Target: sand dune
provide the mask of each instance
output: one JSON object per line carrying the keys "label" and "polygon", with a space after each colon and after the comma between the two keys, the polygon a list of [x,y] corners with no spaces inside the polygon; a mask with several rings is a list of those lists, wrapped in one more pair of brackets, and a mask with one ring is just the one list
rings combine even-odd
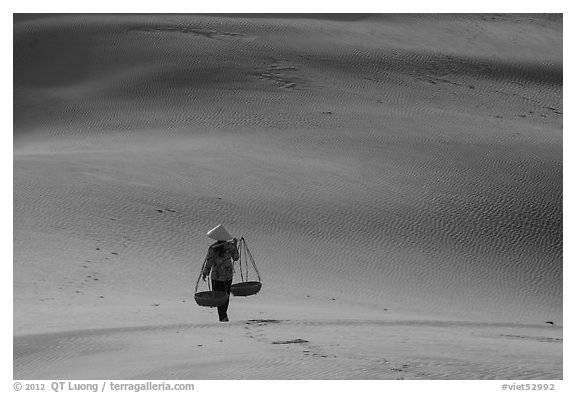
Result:
{"label": "sand dune", "polygon": [[[42,15],[14,19],[14,378],[263,378],[550,379],[562,377],[562,17],[538,15],[357,15],[353,17],[316,16],[110,15]],[[264,291],[254,298],[232,299],[231,325],[217,325],[215,311],[197,307],[193,301],[193,287],[209,242],[204,232],[221,222],[248,241],[264,278]],[[137,352],[142,360],[123,369],[94,367],[105,359],[129,359]],[[259,359],[240,365],[234,359],[256,344]],[[191,361],[180,340],[203,356]],[[461,345],[439,352],[455,334]],[[511,353],[522,353],[524,363],[509,363]],[[152,359],[162,345],[168,346],[161,360]],[[321,333],[328,328],[339,335],[329,339]],[[301,338],[307,343],[272,344]],[[255,319],[282,321],[259,325]]]}
{"label": "sand dune", "polygon": [[[462,323],[432,321],[340,320],[295,320],[255,319],[216,326],[212,323],[88,330],[19,337],[15,338],[15,364],[21,378],[50,378],[57,369],[62,378],[163,379],[434,379],[562,379],[560,359],[550,364],[562,346],[561,331],[557,328],[500,324]],[[508,359],[509,354],[517,351],[523,354],[522,358]]]}

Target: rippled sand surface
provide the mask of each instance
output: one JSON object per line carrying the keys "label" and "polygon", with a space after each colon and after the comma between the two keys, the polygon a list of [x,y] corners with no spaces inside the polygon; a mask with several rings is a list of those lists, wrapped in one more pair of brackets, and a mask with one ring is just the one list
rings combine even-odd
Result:
{"label": "rippled sand surface", "polygon": [[[107,15],[14,17],[14,378],[338,379],[562,379],[562,119],[563,115],[562,16],[535,15],[394,15],[342,17],[277,16]],[[247,299],[232,298],[229,325],[218,324],[215,311],[194,305],[194,286],[209,242],[204,232],[221,222],[237,237],[245,236],[262,274],[263,292]],[[139,355],[141,360],[121,370],[97,364]],[[238,365],[234,358],[251,347],[259,351],[255,362]],[[169,350],[161,362],[153,357],[165,345]],[[525,360],[510,361],[511,353],[522,353]],[[190,360],[184,348],[198,350]]]}

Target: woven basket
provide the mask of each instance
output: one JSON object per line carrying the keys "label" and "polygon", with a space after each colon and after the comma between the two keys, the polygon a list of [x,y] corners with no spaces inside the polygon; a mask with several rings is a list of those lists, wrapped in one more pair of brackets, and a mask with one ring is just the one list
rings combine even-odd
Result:
{"label": "woven basket", "polygon": [[233,284],[231,287],[231,293],[235,296],[249,296],[257,294],[260,290],[262,286],[261,282],[257,281],[247,281],[249,282],[244,282]]}
{"label": "woven basket", "polygon": [[196,303],[200,306],[207,307],[216,307],[224,305],[229,298],[229,296],[226,292],[222,291],[205,291],[203,292],[199,292],[195,294],[195,299]]}

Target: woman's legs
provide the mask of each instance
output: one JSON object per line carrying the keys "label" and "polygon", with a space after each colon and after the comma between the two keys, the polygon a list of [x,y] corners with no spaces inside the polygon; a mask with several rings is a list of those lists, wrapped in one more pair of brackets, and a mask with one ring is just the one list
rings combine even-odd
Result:
{"label": "woman's legs", "polygon": [[[222,291],[228,293],[230,296],[231,290],[232,280],[222,281],[212,280],[212,287],[214,291]],[[220,321],[228,320],[227,311],[229,303],[229,298],[224,305],[218,307],[218,313]]]}

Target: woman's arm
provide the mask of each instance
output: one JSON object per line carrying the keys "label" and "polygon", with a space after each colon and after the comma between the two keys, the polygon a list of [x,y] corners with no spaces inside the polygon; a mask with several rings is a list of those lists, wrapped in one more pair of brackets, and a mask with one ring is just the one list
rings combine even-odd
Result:
{"label": "woman's arm", "polygon": [[240,258],[239,253],[237,246],[237,240],[235,237],[234,242],[232,245],[232,257],[234,261],[236,261]]}
{"label": "woman's arm", "polygon": [[214,252],[212,248],[210,248],[207,258],[205,267],[204,268],[202,275],[204,280],[210,273],[211,269],[213,265],[214,259]]}

